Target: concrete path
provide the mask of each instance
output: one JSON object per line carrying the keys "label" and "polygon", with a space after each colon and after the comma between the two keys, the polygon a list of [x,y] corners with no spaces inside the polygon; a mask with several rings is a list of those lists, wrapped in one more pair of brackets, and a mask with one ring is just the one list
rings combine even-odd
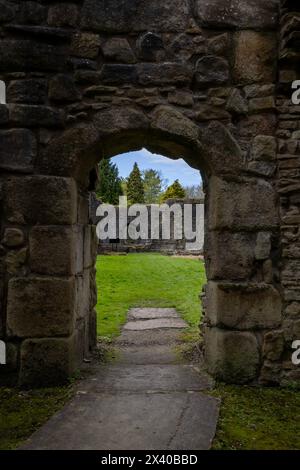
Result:
{"label": "concrete path", "polygon": [[75,397],[58,413],[53,417],[24,444],[23,449],[80,450],[204,450],[210,448],[215,433],[220,401],[206,394],[213,386],[212,379],[202,371],[199,365],[182,363],[174,351],[176,345],[180,344],[180,334],[187,325],[174,309],[132,309],[129,313],[127,322],[120,337],[116,341],[119,357],[116,363],[96,367],[95,373],[80,383]]}

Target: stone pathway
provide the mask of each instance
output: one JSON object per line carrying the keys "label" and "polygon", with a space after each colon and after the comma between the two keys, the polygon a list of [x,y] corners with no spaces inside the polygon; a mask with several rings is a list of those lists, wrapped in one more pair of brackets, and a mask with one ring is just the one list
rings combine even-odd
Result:
{"label": "stone pathway", "polygon": [[199,365],[181,362],[173,348],[180,343],[180,334],[187,325],[174,309],[132,309],[129,313],[127,322],[116,344],[120,356],[116,363],[97,367],[95,374],[80,383],[76,396],[26,442],[22,449],[125,450],[202,450],[210,448],[215,433],[220,401],[206,394],[213,386],[212,379],[202,371]]}

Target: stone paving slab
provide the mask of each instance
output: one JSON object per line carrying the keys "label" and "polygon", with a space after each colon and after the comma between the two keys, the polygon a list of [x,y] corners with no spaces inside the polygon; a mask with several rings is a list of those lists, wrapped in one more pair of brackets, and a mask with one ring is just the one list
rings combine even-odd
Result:
{"label": "stone paving slab", "polygon": [[134,308],[129,310],[128,315],[128,320],[133,320],[131,319],[140,320],[145,319],[168,318],[179,318],[178,312],[173,308]]}
{"label": "stone paving slab", "polygon": [[102,394],[82,394],[77,396],[61,411],[52,418],[23,445],[22,449],[47,450],[174,450],[206,450],[210,448],[215,432],[219,406],[219,400],[199,393],[179,393],[173,392],[168,394],[159,393],[153,394],[122,394],[118,395]]}
{"label": "stone paving slab", "polygon": [[82,390],[95,393],[112,392],[110,393],[123,392],[129,392],[180,391],[201,391],[211,389],[214,383],[211,377],[199,370],[196,366],[190,365],[167,365],[134,365],[128,366],[114,365],[104,366],[99,369],[97,376],[87,379]]}
{"label": "stone paving slab", "polygon": [[124,331],[130,330],[135,331],[149,330],[160,329],[183,329],[187,327],[186,322],[179,318],[159,318],[155,319],[136,321],[129,321],[124,327]]}
{"label": "stone paving slab", "polygon": [[120,336],[116,339],[115,344],[117,347],[130,346],[144,346],[167,345],[171,347],[175,345],[180,343],[180,330],[174,329],[156,329],[152,330],[145,330],[137,332],[136,331],[124,330],[123,331]]}
{"label": "stone paving slab", "polygon": [[149,364],[175,364],[181,361],[177,353],[167,345],[154,345],[150,346],[129,346],[122,347],[118,357],[118,364],[134,364],[138,365]]}

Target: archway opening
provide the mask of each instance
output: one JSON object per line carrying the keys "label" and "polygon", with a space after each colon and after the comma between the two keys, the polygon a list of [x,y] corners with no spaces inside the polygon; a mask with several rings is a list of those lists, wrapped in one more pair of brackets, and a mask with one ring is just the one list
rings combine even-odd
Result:
{"label": "archway opening", "polygon": [[[206,281],[204,262],[204,194],[202,180],[199,170],[192,169],[183,159],[173,160],[143,149],[139,151],[129,152],[101,161],[98,167],[98,180],[92,198],[92,218],[99,229],[99,239],[97,265],[97,288],[98,292],[97,315],[97,332],[100,339],[109,340],[119,334],[129,312],[130,319],[132,309],[151,309],[146,315],[155,315],[155,309],[165,309],[166,318],[162,317],[155,327],[155,318],[143,318],[137,325],[150,331],[161,330],[169,331],[181,325],[168,319],[170,309],[176,310],[186,323],[184,328],[180,329],[186,333],[186,350],[190,344],[188,338],[199,345],[199,327],[201,316],[201,309],[199,295]],[[108,225],[101,225],[103,220],[108,223],[108,213],[104,208],[107,204],[114,205],[117,222],[111,235],[103,233],[100,237],[100,229],[108,229]],[[121,210],[124,218],[124,198],[127,205],[126,236],[118,224]],[[142,216],[143,210],[147,214],[146,218]],[[163,310],[158,315],[165,315]],[[131,329],[135,326],[131,321]]]}

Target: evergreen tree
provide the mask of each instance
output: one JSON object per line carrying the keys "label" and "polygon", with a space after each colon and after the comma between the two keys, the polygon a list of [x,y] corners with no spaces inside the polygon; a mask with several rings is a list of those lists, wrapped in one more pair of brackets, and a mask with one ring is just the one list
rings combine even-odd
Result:
{"label": "evergreen tree", "polygon": [[177,180],[170,186],[169,186],[161,198],[161,202],[164,202],[170,199],[185,199],[186,195],[185,191],[181,184],[180,184],[179,180]]}
{"label": "evergreen tree", "polygon": [[163,180],[162,174],[158,171],[152,169],[148,169],[143,172],[143,179],[145,198],[145,204],[155,204],[159,203],[160,198],[163,191],[165,187],[165,180]]}
{"label": "evergreen tree", "polygon": [[205,195],[203,190],[203,186],[201,185],[193,185],[191,186],[187,186],[184,188],[186,193],[186,196],[191,199],[204,199]]}
{"label": "evergreen tree", "polygon": [[141,173],[137,164],[138,163],[135,163],[133,169],[128,178],[127,183],[127,195],[129,204],[141,204],[145,203],[145,198],[143,182]]}
{"label": "evergreen tree", "polygon": [[121,179],[119,178],[119,174],[118,169],[116,165],[112,163],[110,159],[103,159],[99,164],[99,181],[96,190],[97,197],[100,198],[103,203],[118,205],[119,203],[119,196],[123,195],[121,184]]}

